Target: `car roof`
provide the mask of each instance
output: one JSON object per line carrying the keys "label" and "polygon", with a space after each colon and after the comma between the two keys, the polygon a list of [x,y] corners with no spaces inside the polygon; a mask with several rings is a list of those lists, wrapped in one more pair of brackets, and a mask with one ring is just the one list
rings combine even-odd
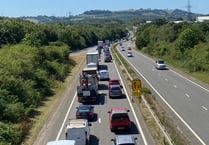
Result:
{"label": "car roof", "polygon": [[112,110],[112,113],[127,113],[127,109],[123,107],[116,107],[118,108],[114,108],[110,109]]}
{"label": "car roof", "polygon": [[119,81],[119,79],[117,78],[110,78],[110,81]]}
{"label": "car roof", "polygon": [[91,108],[91,105],[81,104],[80,103],[79,108]]}
{"label": "car roof", "polygon": [[120,85],[118,84],[114,84],[110,85],[111,88],[115,88],[119,87],[120,89]]}
{"label": "car roof", "polygon": [[118,135],[117,137],[116,135],[116,139],[115,137],[117,144],[119,144],[131,143],[135,144],[135,141],[133,136],[131,135]]}
{"label": "car roof", "polygon": [[55,141],[51,141],[46,144],[48,145],[75,145],[75,140],[59,140]]}
{"label": "car roof", "polygon": [[108,72],[108,70],[99,70],[99,72]]}

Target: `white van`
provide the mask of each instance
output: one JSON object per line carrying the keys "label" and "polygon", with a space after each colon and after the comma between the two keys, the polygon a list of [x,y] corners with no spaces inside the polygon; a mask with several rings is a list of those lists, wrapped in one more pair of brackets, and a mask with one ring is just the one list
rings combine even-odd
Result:
{"label": "white van", "polygon": [[75,140],[59,140],[55,141],[51,141],[46,144],[48,145],[76,145]]}
{"label": "white van", "polygon": [[72,119],[74,120],[70,120],[67,125],[66,130],[66,139],[69,140],[74,140],[76,141],[76,145],[85,145],[89,144],[90,136],[90,129],[89,125],[88,120],[84,119]]}

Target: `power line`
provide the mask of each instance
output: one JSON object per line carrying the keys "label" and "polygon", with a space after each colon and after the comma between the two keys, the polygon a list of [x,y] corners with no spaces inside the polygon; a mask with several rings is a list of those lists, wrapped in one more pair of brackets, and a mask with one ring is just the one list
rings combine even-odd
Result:
{"label": "power line", "polygon": [[191,19],[191,10],[192,6],[190,2],[190,0],[188,0],[187,7],[188,14],[187,15],[187,20],[190,21]]}

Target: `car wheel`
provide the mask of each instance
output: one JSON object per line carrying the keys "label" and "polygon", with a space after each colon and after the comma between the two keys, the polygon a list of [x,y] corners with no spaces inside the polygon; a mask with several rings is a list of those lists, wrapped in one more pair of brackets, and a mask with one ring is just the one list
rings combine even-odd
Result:
{"label": "car wheel", "polygon": [[110,128],[111,132],[114,132],[113,128]]}

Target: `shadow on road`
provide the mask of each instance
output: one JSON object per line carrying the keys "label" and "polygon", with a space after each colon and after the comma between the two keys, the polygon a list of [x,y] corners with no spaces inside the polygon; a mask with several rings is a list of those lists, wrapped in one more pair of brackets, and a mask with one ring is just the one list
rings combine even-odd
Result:
{"label": "shadow on road", "polygon": [[99,145],[99,140],[96,136],[92,135],[90,135],[90,140],[89,145]]}

